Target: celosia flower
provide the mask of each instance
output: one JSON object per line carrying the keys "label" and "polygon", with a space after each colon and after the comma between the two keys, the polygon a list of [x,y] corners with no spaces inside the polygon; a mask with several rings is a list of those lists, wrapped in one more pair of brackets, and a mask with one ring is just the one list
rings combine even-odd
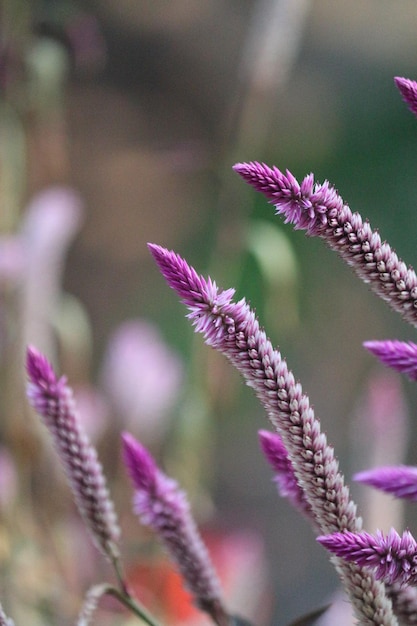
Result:
{"label": "celosia flower", "polygon": [[304,492],[298,483],[295,475],[293,465],[289,457],[286,449],[279,434],[263,430],[259,430],[258,435],[262,450],[266,458],[276,473],[274,480],[276,482],[280,495],[287,498],[295,508],[304,514],[308,519],[314,523],[314,518],[309,504],[306,499]]}
{"label": "celosia flower", "polygon": [[376,578],[390,585],[397,583],[401,585],[417,583],[417,543],[409,531],[405,531],[401,536],[392,528],[386,536],[380,531],[373,535],[366,532],[354,533],[347,531],[319,537],[316,539],[333,554],[358,565],[375,569]]}
{"label": "celosia flower", "polygon": [[417,501],[417,467],[407,466],[388,466],[384,467],[380,467],[360,472],[353,476],[354,480],[374,487],[380,490],[393,495],[398,498],[404,498],[413,501]]}
{"label": "celosia flower", "polygon": [[67,384],[66,377],[57,378],[52,367],[46,358],[34,348],[30,347],[27,353],[27,370],[29,378],[27,393],[31,405],[42,417],[45,424],[53,438],[54,444],[69,481],[77,507],[85,522],[97,547],[112,561],[118,556],[118,542],[120,533],[113,505],[110,499],[104,475],[95,450],[84,433],[76,411],[71,388]]}
{"label": "celosia flower", "polygon": [[229,625],[229,617],[223,605],[219,582],[206,548],[200,536],[190,510],[186,495],[179,487],[176,481],[164,474],[158,467],[148,451],[128,433],[123,433],[123,449],[124,461],[135,488],[134,509],[143,524],[152,528],[163,542],[183,577],[187,587],[192,594],[198,606],[209,614],[218,625],[225,626]]}
{"label": "celosia flower", "polygon": [[378,232],[372,230],[368,221],[363,221],[359,213],[352,213],[341,197],[327,180],[323,184],[315,183],[311,173],[300,184],[290,172],[283,173],[276,167],[272,167],[256,162],[235,164],[234,168],[245,181],[264,194],[269,201],[275,206],[277,214],[283,215],[286,222],[291,222],[295,229],[306,230],[308,235],[322,237],[329,247],[337,251],[340,255],[355,271],[360,278],[376,293],[413,325],[417,326],[417,277],[414,270],[405,265],[386,242],[382,242]]}
{"label": "celosia flower", "polygon": [[417,82],[406,78],[399,77],[395,77],[394,79],[397,87],[406,103],[411,111],[417,116]]}
{"label": "celosia flower", "polygon": [[[232,301],[234,290],[220,291],[213,281],[204,279],[177,254],[154,244],[148,245],[162,273],[171,287],[177,291],[188,308],[196,331],[203,333],[206,342],[224,354],[242,374],[247,384],[252,387],[266,410],[269,418],[281,437],[292,464],[297,481],[301,485],[319,528],[326,533],[339,530],[359,531],[362,523],[356,516],[356,506],[349,497],[349,490],[345,485],[332,449],[328,444],[306,396],[278,351],[274,349],[245,300],[236,303]],[[339,561],[337,565],[344,579],[358,616],[362,619],[375,618],[375,623],[393,626],[396,621],[383,589],[367,571],[352,568]]]}
{"label": "celosia flower", "polygon": [[417,380],[417,345],[411,342],[405,342],[397,340],[385,340],[381,341],[366,341],[363,345],[383,363],[399,372],[407,375],[412,380]]}

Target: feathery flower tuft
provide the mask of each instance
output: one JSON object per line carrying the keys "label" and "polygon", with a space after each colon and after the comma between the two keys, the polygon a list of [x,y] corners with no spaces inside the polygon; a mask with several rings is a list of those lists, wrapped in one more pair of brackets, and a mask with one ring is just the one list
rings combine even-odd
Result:
{"label": "feathery flower tuft", "polygon": [[407,375],[412,380],[417,380],[417,345],[412,342],[405,342],[397,340],[388,340],[376,341],[367,341],[363,343],[364,347],[377,357],[383,363],[399,372]]}
{"label": "feathery flower tuft", "polygon": [[274,480],[277,485],[279,493],[282,497],[286,497],[296,509],[303,513],[310,521],[314,523],[314,518],[310,506],[307,501],[304,493],[300,486],[298,485],[293,466],[286,449],[279,434],[264,430],[260,430],[258,433],[261,448],[266,458],[276,473]]}
{"label": "feathery flower tuft", "polygon": [[287,222],[291,222],[295,229],[306,230],[308,235],[320,237],[348,263],[362,280],[376,293],[413,325],[417,326],[417,276],[414,270],[405,265],[386,242],[382,242],[378,233],[372,230],[368,221],[363,221],[359,213],[353,213],[334,188],[326,181],[322,185],[314,183],[313,174],[308,175],[300,185],[288,170],[285,175],[276,167],[272,167],[256,162],[235,164],[234,170],[248,183],[263,194],[275,206],[277,214],[282,214]]}
{"label": "feathery flower tuft", "polygon": [[307,230],[308,235],[319,235],[328,222],[329,213],[339,213],[343,208],[344,204],[342,199],[327,180],[321,185],[314,182],[314,177],[312,173],[306,176],[300,184],[288,169],[284,175],[275,165],[271,168],[263,163],[251,162],[249,163],[238,163],[233,168],[246,182],[265,195],[269,202],[275,205],[277,214],[283,215],[286,223],[292,223],[296,229]]}
{"label": "feathery flower tuft", "polygon": [[[303,490],[317,525],[322,533],[346,530],[357,532],[361,529],[361,520],[356,517],[356,506],[350,498],[332,449],[328,444],[306,396],[278,351],[274,350],[254,314],[243,299],[235,304],[232,300],[233,290],[211,292],[209,286],[214,284],[210,279],[206,280],[195,272],[178,254],[155,245],[148,246],[168,283],[181,297],[190,311],[195,330],[203,333],[206,343],[214,347],[226,356],[243,376],[247,384],[252,387],[267,412],[269,419],[280,435],[294,469],[296,480]],[[383,589],[368,571],[357,569],[339,561],[337,567],[345,582],[358,616],[367,624],[376,623],[387,626],[394,626],[396,620]],[[368,621],[370,614],[375,618],[375,622]]]}
{"label": "feathery flower tuft", "polygon": [[394,79],[395,83],[401,94],[405,102],[413,113],[417,116],[417,82],[406,78],[400,77],[395,77]]}
{"label": "feathery flower tuft", "polygon": [[44,423],[53,437],[54,444],[64,468],[72,490],[77,507],[87,526],[97,547],[112,561],[118,557],[118,542],[120,533],[113,504],[110,499],[104,475],[95,450],[84,433],[77,414],[71,388],[67,384],[66,377],[57,378],[52,367],[46,358],[33,347],[29,347],[27,353],[27,371],[29,378],[27,393],[31,405],[42,417]]}
{"label": "feathery flower tuft", "polygon": [[135,488],[134,509],[143,524],[152,528],[163,542],[182,575],[187,587],[194,597],[197,605],[209,614],[218,626],[228,626],[230,619],[223,605],[219,582],[206,548],[201,538],[191,514],[189,504],[185,494],[179,487],[176,481],[164,474],[158,467],[149,452],[129,433],[122,434],[124,461]]}
{"label": "feathery flower tuft", "polygon": [[393,495],[398,498],[403,498],[412,501],[417,501],[417,467],[409,466],[387,466],[385,467],[380,467],[360,472],[354,475],[353,479],[364,484],[374,487],[380,490]]}
{"label": "feathery flower tuft", "polygon": [[195,326],[196,332],[206,332],[209,321],[208,315],[211,311],[215,311],[228,304],[233,297],[235,290],[231,288],[220,292],[215,282],[210,279],[206,280],[201,276],[178,255],[172,251],[170,252],[161,246],[154,244],[147,244],[162,273],[171,287],[178,293],[182,301],[190,310],[189,317]]}
{"label": "feathery flower tuft", "polygon": [[377,579],[382,580],[389,585],[396,583],[401,585],[417,583],[417,543],[409,531],[405,531],[401,537],[393,528],[386,536],[380,531],[373,535],[366,532],[354,533],[348,531],[325,536],[321,536],[316,539],[333,554],[361,566],[373,568]]}

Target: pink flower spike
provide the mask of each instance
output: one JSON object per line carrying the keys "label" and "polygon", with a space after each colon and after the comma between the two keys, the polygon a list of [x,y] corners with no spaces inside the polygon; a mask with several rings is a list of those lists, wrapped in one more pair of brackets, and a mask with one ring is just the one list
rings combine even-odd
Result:
{"label": "pink flower spike", "polygon": [[110,498],[102,468],[97,458],[97,453],[84,432],[76,411],[72,390],[68,385],[65,377],[57,378],[47,358],[31,346],[27,352],[27,371],[29,379],[27,394],[30,404],[40,416],[53,438],[54,444],[69,481],[77,507],[85,522],[97,547],[112,561],[118,557],[118,542],[120,533],[113,504]]}
{"label": "pink flower spike", "polygon": [[386,536],[380,531],[373,535],[366,532],[354,533],[347,531],[324,536],[320,536],[316,539],[333,554],[344,559],[349,562],[355,563],[360,566],[373,568],[377,579],[382,580],[389,585],[396,583],[401,585],[410,584],[417,585],[417,543],[409,531],[405,531],[401,537],[393,528]]}
{"label": "pink flower spike", "polygon": [[360,472],[354,475],[353,479],[358,482],[374,487],[382,491],[393,495],[398,498],[403,498],[412,501],[417,501],[417,467],[409,466],[387,466],[385,467],[380,467]]}
{"label": "pink flower spike", "polygon": [[288,169],[284,175],[275,165],[271,168],[264,163],[252,162],[249,163],[238,163],[233,168],[246,182],[265,195],[269,202],[275,205],[277,214],[283,215],[286,223],[292,223],[296,229],[307,230],[308,235],[319,235],[327,224],[329,215],[342,210],[344,202],[327,180],[322,184],[315,183],[313,174],[307,175],[300,184]]}
{"label": "pink flower spike", "polygon": [[397,340],[388,340],[376,341],[367,341],[363,343],[364,347],[377,357],[381,362],[397,371],[406,375],[412,380],[417,380],[417,345],[411,342],[405,342]]}
{"label": "pink flower spike", "polygon": [[183,374],[183,366],[180,359],[165,342],[158,329],[150,322],[139,319],[131,319],[120,324],[110,336],[103,362],[101,378],[103,386],[111,401],[115,415],[119,416],[127,430],[134,425],[140,432],[143,443],[150,446],[160,441],[168,428],[170,416],[178,398]]}
{"label": "pink flower spike", "polygon": [[311,508],[306,499],[303,491],[298,484],[290,458],[279,434],[264,430],[260,430],[258,433],[261,448],[266,458],[276,473],[274,479],[277,485],[279,493],[282,497],[286,497],[296,509],[303,513],[310,521],[314,523],[314,517]]}
{"label": "pink flower spike", "polygon": [[158,245],[149,243],[148,247],[170,287],[176,291],[190,311],[188,315],[195,327],[195,332],[205,332],[208,344],[216,341],[216,337],[222,330],[211,315],[231,302],[235,291],[234,289],[219,290],[210,277],[206,279],[198,274],[181,256]]}
{"label": "pink flower spike", "polygon": [[162,541],[171,557],[176,564],[188,588],[200,609],[208,613],[218,626],[227,626],[230,618],[224,607],[221,595],[220,584],[210,559],[207,549],[202,540],[190,511],[188,500],[185,493],[180,489],[176,481],[166,475],[159,469],[151,455],[144,446],[128,433],[123,433],[123,458],[135,490],[134,501],[134,510],[144,525],[151,527]]}
{"label": "pink flower spike", "polygon": [[300,185],[290,172],[282,173],[277,167],[255,162],[235,164],[234,169],[247,183],[265,195],[269,202],[275,205],[276,213],[284,216],[284,221],[292,223],[295,229],[305,230],[307,235],[320,237],[350,265],[362,281],[368,284],[373,291],[412,324],[417,327],[417,276],[413,268],[406,266],[386,242],[382,242],[378,232],[372,230],[368,221],[363,219],[359,213],[353,213],[332,185],[327,180],[322,184],[315,183],[312,174],[306,176]]}
{"label": "pink flower spike", "polygon": [[395,83],[401,94],[405,102],[408,106],[411,111],[417,116],[417,82],[413,80],[401,77],[395,77],[394,79]]}
{"label": "pink flower spike", "polygon": [[[306,497],[321,533],[328,533],[347,529],[353,532],[361,530],[361,519],[356,516],[356,507],[345,484],[332,448],[328,443],[319,421],[315,416],[308,397],[280,354],[271,344],[254,313],[244,300],[232,301],[233,290],[211,292],[212,297],[208,297],[208,286],[215,284],[201,277],[177,254],[155,245],[149,245],[150,249],[164,276],[171,287],[176,290],[191,312],[195,329],[203,334],[206,343],[216,349],[229,359],[253,390],[266,411],[270,421],[281,437],[294,469],[295,476]],[[391,604],[387,599],[383,587],[368,570],[340,561],[335,565],[343,577],[358,619],[370,614],[379,616],[381,626],[391,626],[395,624]]]}

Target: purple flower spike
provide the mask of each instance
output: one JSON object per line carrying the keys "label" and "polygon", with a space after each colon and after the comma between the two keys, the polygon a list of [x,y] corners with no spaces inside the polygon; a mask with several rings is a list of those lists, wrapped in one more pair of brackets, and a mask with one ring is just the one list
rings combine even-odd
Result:
{"label": "purple flower spike", "polygon": [[210,329],[214,341],[216,330],[210,327],[209,315],[212,310],[216,311],[230,302],[235,292],[234,288],[222,291],[218,289],[215,282],[210,279],[206,280],[187,264],[185,260],[175,253],[155,244],[147,244],[160,269],[169,284],[179,295],[185,305],[189,308],[190,312],[188,316],[193,322],[196,332],[205,332]]}
{"label": "purple flower spike", "polygon": [[342,211],[344,204],[342,199],[327,180],[321,185],[314,182],[314,177],[312,173],[306,176],[300,185],[296,179],[287,169],[285,175],[275,166],[271,168],[263,162],[237,163],[233,168],[246,182],[265,195],[269,202],[275,205],[277,214],[285,216],[285,223],[292,223],[296,229],[307,230],[308,235],[320,235],[328,221],[329,213],[337,213]]}
{"label": "purple flower spike", "polygon": [[382,491],[393,495],[398,498],[403,498],[412,501],[417,501],[417,467],[409,466],[389,466],[385,467],[380,467],[357,473],[352,477],[357,481],[376,488]]}
{"label": "purple flower spike", "polygon": [[361,566],[373,568],[377,579],[382,580],[389,585],[396,583],[401,585],[408,584],[417,585],[417,543],[409,531],[405,531],[401,537],[393,528],[386,536],[380,531],[373,535],[366,532],[357,533],[347,532],[318,537],[317,540],[333,554]]}
{"label": "purple flower spike", "polygon": [[406,374],[412,380],[417,380],[417,345],[411,342],[405,342],[397,340],[388,340],[378,341],[367,341],[363,343],[364,347],[377,357],[383,363],[401,373]]}
{"label": "purple flower spike", "polygon": [[287,498],[295,508],[304,514],[308,519],[314,523],[314,517],[312,513],[311,508],[306,499],[303,491],[297,482],[293,466],[281,438],[277,433],[273,433],[269,431],[259,430],[258,435],[262,450],[266,458],[276,473],[274,480],[276,482],[280,495]]}
{"label": "purple flower spike", "polygon": [[191,514],[189,504],[185,494],[179,487],[176,481],[165,475],[158,467],[149,452],[129,432],[122,435],[124,461],[135,488],[134,509],[143,524],[152,528],[163,542],[182,575],[187,587],[194,597],[197,605],[209,614],[218,626],[228,626],[229,617],[223,605],[219,582],[206,548],[201,538]]}
{"label": "purple flower spike", "polygon": [[72,391],[68,385],[65,377],[57,378],[48,360],[34,348],[30,347],[27,352],[27,370],[29,378],[27,393],[31,405],[42,417],[44,423],[53,437],[54,443],[70,484],[78,509],[84,520],[97,547],[112,561],[118,557],[118,542],[120,533],[113,505],[110,499],[101,465],[98,460],[96,451],[91,445],[81,426],[75,408]]}
{"label": "purple flower spike", "polygon": [[235,164],[234,169],[244,180],[261,193],[275,206],[277,214],[282,214],[287,222],[291,222],[295,229],[305,229],[308,235],[320,237],[348,263],[362,280],[370,286],[372,290],[413,325],[417,327],[417,277],[415,271],[404,264],[386,242],[382,242],[378,233],[372,230],[368,221],[363,221],[359,213],[353,213],[333,187],[326,181],[322,185],[314,182],[312,173],[299,184],[292,174],[287,171],[285,175],[276,167],[272,167],[256,162]]}
{"label": "purple flower spike", "polygon": [[[232,302],[233,290],[219,291],[211,280],[202,278],[178,254],[150,243],[149,248],[168,283],[179,295],[190,310],[195,330],[203,333],[206,342],[226,356],[242,375],[248,385],[252,387],[266,411],[271,422],[281,437],[293,467],[295,476],[304,493],[317,525],[323,534],[347,529],[355,533],[361,529],[361,520],[356,517],[356,506],[350,498],[348,489],[338,468],[338,464],[309,402],[278,350],[274,350],[254,314],[244,300]],[[383,589],[369,572],[339,561],[336,566],[344,580],[358,617],[367,620],[370,614],[377,616],[378,624],[388,626],[396,624],[391,605],[386,596]]]}
{"label": "purple flower spike", "polygon": [[411,111],[417,116],[417,82],[406,78],[400,77],[395,77],[394,79],[395,83],[401,94],[404,100],[408,106]]}

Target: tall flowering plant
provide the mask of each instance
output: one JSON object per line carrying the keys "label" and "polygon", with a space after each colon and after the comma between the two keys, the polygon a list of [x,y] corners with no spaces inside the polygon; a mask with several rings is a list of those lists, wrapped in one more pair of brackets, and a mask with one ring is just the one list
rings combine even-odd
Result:
{"label": "tall flowering plant", "polygon": [[[358,624],[417,624],[417,579],[417,544],[408,530],[401,537],[393,530],[386,536],[379,532],[375,536],[362,531],[362,524],[330,446],[311,407],[309,400],[278,350],[274,349],[246,300],[233,301],[234,289],[220,290],[212,279],[202,277],[175,252],[150,243],[150,250],[167,282],[178,294],[189,310],[188,314],[197,332],[202,333],[206,343],[224,354],[239,371],[262,403],[276,434],[260,433],[262,448],[275,470],[280,491],[309,518],[319,534],[318,540],[337,557],[332,560],[348,592]],[[234,169],[246,182],[265,195],[285,221],[313,236],[319,236],[346,261],[369,287],[412,325],[417,325],[417,276],[413,269],[405,265],[391,248],[359,213],[353,213],[329,181],[316,183],[311,173],[300,184],[292,174],[257,162],[235,164]],[[358,475],[357,479],[401,497],[415,498],[416,488],[415,468],[378,468]],[[384,363],[416,380],[417,345],[398,341],[370,341],[364,345]],[[410,109],[417,115],[417,82],[397,77],[395,82]]]}
{"label": "tall flowering plant", "polygon": [[[307,518],[318,536],[317,540],[328,550],[350,600],[357,623],[362,626],[391,626],[417,624],[417,541],[409,531],[370,534],[362,529],[362,522],[340,470],[334,453],[305,393],[278,349],[273,346],[246,300],[234,301],[234,289],[221,289],[210,277],[204,278],[178,254],[155,244],[149,244],[149,249],[164,277],[188,309],[188,316],[196,331],[202,334],[206,343],[223,354],[240,373],[262,404],[273,430],[259,432],[260,447],[273,469],[279,493]],[[46,357],[31,346],[27,351],[28,399],[48,430],[66,474],[75,502],[95,545],[114,568],[117,584],[101,583],[93,586],[87,593],[77,621],[78,626],[91,625],[101,596],[111,594],[147,626],[159,626],[159,621],[146,610],[132,592],[122,566],[121,530],[98,455],[85,433],[66,377],[58,377]],[[315,183],[311,173],[300,184],[292,174],[257,162],[236,164],[234,169],[246,182],[265,195],[285,221],[313,236],[319,236],[350,265],[361,279],[407,321],[417,326],[417,277],[358,213],[353,213],[329,182]],[[164,473],[146,448],[128,432],[122,435],[123,460],[134,488],[133,509],[141,522],[156,533],[176,566],[195,604],[217,626],[248,626],[248,621],[234,615],[228,608],[220,580],[195,522],[185,493],[174,479]],[[417,468],[402,466],[373,468],[355,475],[356,480],[401,498],[417,501]],[[365,347],[385,364],[415,380],[417,376],[417,345],[395,340],[366,342]],[[396,84],[413,113],[417,114],[417,82],[397,77]],[[0,624],[12,626],[13,622],[0,606]],[[296,622],[306,626],[319,616],[320,610]]]}

